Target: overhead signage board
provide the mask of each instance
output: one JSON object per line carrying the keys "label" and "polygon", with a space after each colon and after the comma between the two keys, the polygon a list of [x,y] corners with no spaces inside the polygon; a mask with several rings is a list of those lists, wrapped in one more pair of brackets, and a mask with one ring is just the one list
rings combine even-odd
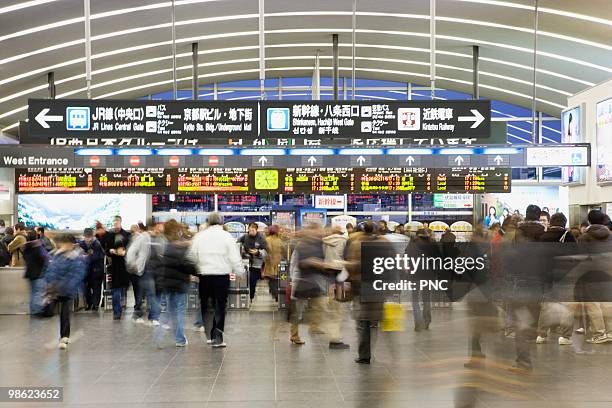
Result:
{"label": "overhead signage board", "polygon": [[429,169],[423,168],[367,168],[356,170],[358,174],[355,193],[388,193],[405,194],[415,192],[429,192],[432,188],[432,180],[433,176]]}
{"label": "overhead signage board", "polygon": [[152,146],[168,144],[190,146],[203,144],[206,138],[226,138],[236,136],[252,139],[257,138],[258,122],[258,114],[257,103],[250,101],[165,101],[143,100],[70,100],[30,99],[28,113],[28,133],[22,138],[21,143],[29,143],[65,145],[128,145]]}
{"label": "overhead signage board", "polygon": [[256,140],[265,145],[269,139],[279,146],[296,144],[296,139],[312,141],[313,146],[331,139],[378,138],[420,139],[435,138],[439,140],[452,139],[457,141],[489,138],[491,133],[490,114],[490,101],[342,101],[199,101],[109,100],[29,99],[27,133],[20,135],[21,143],[72,146],[167,146],[191,146],[212,144],[244,145]]}
{"label": "overhead signage board", "polygon": [[511,168],[458,168],[456,169],[438,169],[435,179],[435,184],[434,193],[466,193],[470,194],[487,193],[509,193],[511,190]]}
{"label": "overhead signage board", "polygon": [[92,173],[92,169],[74,168],[29,168],[25,169],[17,169],[15,172],[16,193],[90,193],[94,192],[94,177]]}
{"label": "overhead signage board", "polygon": [[175,192],[176,172],[175,170],[159,168],[149,168],[145,169],[137,168],[112,168],[108,169],[94,169],[95,191],[99,193],[154,193],[161,194],[165,193],[169,194]]}
{"label": "overhead signage board", "polygon": [[526,148],[526,165],[535,167],[546,166],[590,166],[590,156],[587,144],[582,146],[554,146],[546,147],[542,146]]}
{"label": "overhead signage board", "polygon": [[[322,199],[329,195],[356,194],[458,193],[463,194],[511,192],[511,170],[507,168],[457,168],[453,169],[435,168],[374,168],[352,169],[341,168],[311,169],[285,169],[271,168],[259,169],[237,168],[186,168],[172,169],[118,168],[102,169],[80,168],[33,168],[16,170],[16,193],[135,193],[168,194],[202,193],[251,194],[255,197],[259,194],[321,194]],[[334,198],[334,206],[328,203],[317,206],[323,208],[339,208],[340,202]]]}
{"label": "overhead signage board", "polygon": [[287,168],[285,175],[283,193],[289,194],[312,193],[349,193],[354,190],[355,180],[355,176],[353,169],[347,168]]}
{"label": "overhead signage board", "polygon": [[443,138],[488,138],[490,134],[490,101],[468,101],[292,101],[260,101],[260,137],[266,138],[293,137],[336,138],[351,137],[424,138],[430,137]]}
{"label": "overhead signage board", "polygon": [[248,193],[250,184],[248,170],[247,168],[214,168],[180,168],[178,172],[178,178],[177,187],[179,193],[192,192],[197,193],[220,192],[227,193],[231,192],[236,193]]}

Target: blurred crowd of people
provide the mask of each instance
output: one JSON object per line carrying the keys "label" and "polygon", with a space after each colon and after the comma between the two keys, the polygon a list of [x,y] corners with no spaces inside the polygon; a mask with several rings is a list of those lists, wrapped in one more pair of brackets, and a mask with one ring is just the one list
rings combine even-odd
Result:
{"label": "blurred crowd of people", "polygon": [[[188,288],[191,282],[197,282],[200,304],[194,327],[213,348],[225,348],[225,321],[230,281],[248,273],[251,300],[255,299],[258,280],[265,279],[272,298],[287,297],[288,308],[289,340],[296,345],[306,344],[300,333],[300,322],[308,323],[310,333],[326,333],[331,350],[350,349],[343,336],[343,323],[350,313],[356,322],[357,338],[357,363],[369,364],[372,358],[372,343],[384,314],[385,301],[362,301],[362,244],[369,242],[387,243],[392,252],[412,256],[460,256],[455,236],[450,230],[443,233],[437,243],[429,227],[410,233],[400,225],[390,232],[385,221],[368,221],[341,227],[325,227],[312,222],[292,234],[273,225],[261,231],[257,223],[250,224],[246,233],[237,240],[225,229],[223,215],[212,212],[195,235],[187,226],[172,219],[163,223],[139,224],[125,230],[119,215],[108,230],[98,222],[95,228],[86,228],[78,242],[73,235],[60,233],[49,238],[42,227],[28,229],[21,223],[0,229],[1,257],[5,265],[23,266],[31,288],[30,313],[47,317],[58,313],[60,318],[60,348],[65,349],[70,341],[70,309],[79,291],[84,292],[85,310],[97,311],[103,301],[102,292],[107,272],[112,296],[113,319],[121,321],[125,310],[127,290],[131,287],[134,295],[133,321],[154,327],[157,345],[164,343],[164,333],[171,329],[176,347],[186,347],[185,324]],[[550,214],[531,204],[524,216],[505,214],[503,221],[475,227],[470,240],[490,256],[489,268],[479,276],[450,276],[453,286],[444,292],[447,301],[464,301],[471,317],[468,367],[479,366],[485,357],[482,335],[503,320],[503,334],[516,343],[516,370],[532,371],[530,343],[547,343],[552,337],[561,346],[572,345],[574,335],[588,336],[588,342],[595,344],[612,342],[612,304],[588,293],[588,281],[574,291],[571,299],[556,299],[552,294],[552,259],[562,255],[579,255],[582,250],[542,251],[536,244],[555,243],[554,248],[584,248],[586,244],[612,242],[610,218],[598,209],[588,213],[588,222],[574,228],[567,228],[567,218],[561,213]],[[415,332],[428,330],[432,320],[431,306],[433,291],[417,289],[410,292]],[[286,294],[279,291],[279,266],[285,261],[290,278]],[[521,253],[521,244],[529,249]],[[212,306],[212,319],[207,313]]]}

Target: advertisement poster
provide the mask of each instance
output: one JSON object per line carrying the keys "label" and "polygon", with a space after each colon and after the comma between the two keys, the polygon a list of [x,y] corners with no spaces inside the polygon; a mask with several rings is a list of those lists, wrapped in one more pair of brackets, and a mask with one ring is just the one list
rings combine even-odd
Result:
{"label": "advertisement poster", "polygon": [[288,233],[295,232],[296,228],[296,210],[272,210],[271,213],[271,224],[279,226],[282,232],[286,232]]}
{"label": "advertisement poster", "polygon": [[597,183],[603,183],[612,182],[612,98],[603,101],[596,104],[596,138],[597,160]]}
{"label": "advertisement poster", "polygon": [[505,218],[517,212],[523,216],[528,205],[532,204],[536,204],[543,210],[548,211],[550,215],[558,212],[563,212],[567,217],[569,210],[567,191],[567,187],[547,186],[515,186],[513,190],[512,194],[487,194],[483,195],[481,200],[482,206],[483,217],[480,221],[486,229],[496,223],[502,224]]}
{"label": "advertisement poster", "polygon": [[[562,112],[561,117],[561,143],[583,143],[584,141],[582,114],[582,107],[578,106]],[[562,167],[562,179],[564,183],[584,183],[584,169],[577,167]]]}
{"label": "advertisement poster", "polygon": [[27,194],[18,196],[18,218],[20,222],[24,222],[27,227],[42,226],[50,230],[74,230],[81,231],[85,228],[94,226],[97,220],[107,227],[111,227],[114,216],[119,215],[123,218],[123,227],[128,230],[131,225],[146,221],[146,194],[75,194],[68,196],[61,194]]}
{"label": "advertisement poster", "polygon": [[327,222],[327,211],[324,209],[300,209],[300,226],[304,227],[304,226],[314,223],[324,227]]}

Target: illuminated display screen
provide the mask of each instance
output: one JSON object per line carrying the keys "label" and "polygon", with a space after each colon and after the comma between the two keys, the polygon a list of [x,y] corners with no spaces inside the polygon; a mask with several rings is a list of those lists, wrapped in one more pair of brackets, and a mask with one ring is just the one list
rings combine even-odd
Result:
{"label": "illuminated display screen", "polygon": [[358,170],[357,183],[355,192],[362,193],[400,193],[423,192],[432,192],[433,176],[430,169],[422,168],[366,168],[362,170]]}
{"label": "illuminated display screen", "polygon": [[65,193],[94,192],[92,169],[74,168],[63,168],[59,169],[47,168],[31,168],[27,169],[16,169],[16,187],[18,193]]}
{"label": "illuminated display screen", "polygon": [[510,192],[511,186],[511,169],[507,168],[458,168],[454,169],[441,169],[437,170],[435,178],[435,192],[464,193],[470,193],[474,194],[481,193],[506,193]]}
{"label": "illuminated display screen", "polygon": [[290,168],[286,170],[283,193],[349,193],[354,190],[355,182],[355,176],[352,169],[346,168],[329,168],[325,169],[313,168]]}
{"label": "illuminated display screen", "polygon": [[243,192],[245,193],[249,191],[249,176],[247,168],[180,168],[178,175],[178,192]]}
{"label": "illuminated display screen", "polygon": [[109,192],[116,193],[120,192],[135,193],[170,193],[174,192],[175,170],[160,169],[132,169],[112,168],[110,169],[103,169],[94,171],[96,191],[102,193]]}

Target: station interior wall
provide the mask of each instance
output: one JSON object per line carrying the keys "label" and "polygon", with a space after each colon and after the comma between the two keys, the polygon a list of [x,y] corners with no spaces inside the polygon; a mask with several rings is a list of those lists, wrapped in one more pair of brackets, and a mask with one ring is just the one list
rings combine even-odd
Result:
{"label": "station interior wall", "polygon": [[581,92],[568,98],[568,106],[570,108],[582,105],[585,110],[584,119],[584,132],[585,138],[584,142],[591,143],[591,166],[585,169],[585,185],[569,186],[569,206],[581,206],[582,208],[574,210],[576,215],[582,217],[588,210],[589,206],[601,206],[603,211],[608,211],[612,210],[612,182],[605,185],[598,184],[596,180],[597,143],[596,132],[596,107],[597,103],[612,97],[612,78],[596,86]]}

